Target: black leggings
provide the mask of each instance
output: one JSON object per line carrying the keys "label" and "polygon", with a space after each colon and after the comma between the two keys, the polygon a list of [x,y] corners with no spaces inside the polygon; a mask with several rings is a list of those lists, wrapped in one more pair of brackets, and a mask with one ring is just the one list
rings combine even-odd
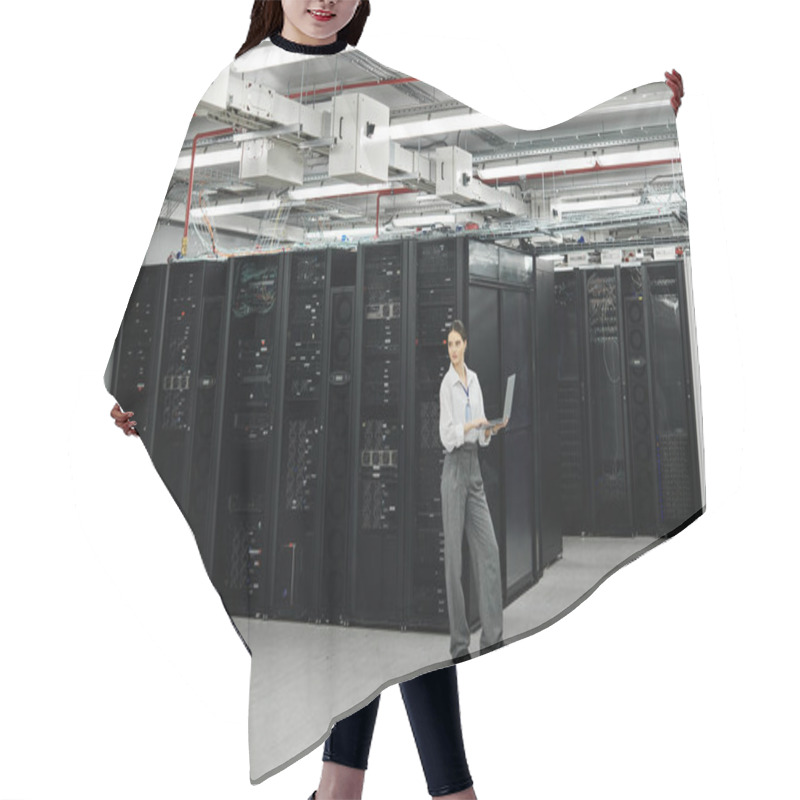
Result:
{"label": "black leggings", "polygon": [[[461,729],[456,668],[451,666],[430,672],[400,684],[400,688],[422,765],[430,795],[435,797],[461,791],[473,785],[466,759]],[[380,695],[365,707],[335,724],[324,748],[323,761],[330,761],[362,770],[366,769],[380,699]]]}

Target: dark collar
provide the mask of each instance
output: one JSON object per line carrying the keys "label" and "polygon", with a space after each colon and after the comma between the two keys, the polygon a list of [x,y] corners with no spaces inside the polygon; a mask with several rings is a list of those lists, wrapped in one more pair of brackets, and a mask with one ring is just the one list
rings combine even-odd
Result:
{"label": "dark collar", "polygon": [[271,42],[278,47],[289,52],[313,55],[326,55],[339,53],[347,47],[347,43],[346,39],[340,37],[334,43],[323,45],[305,45],[296,43],[285,38],[279,33],[274,33],[270,38]]}

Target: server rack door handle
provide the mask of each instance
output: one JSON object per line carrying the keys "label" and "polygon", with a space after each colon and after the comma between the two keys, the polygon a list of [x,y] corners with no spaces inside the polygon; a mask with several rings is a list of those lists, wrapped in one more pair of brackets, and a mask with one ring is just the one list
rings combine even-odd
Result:
{"label": "server rack door handle", "polygon": [[339,125],[339,131],[338,138],[341,140],[343,137],[343,130],[342,132],[343,124],[343,116],[340,116]]}

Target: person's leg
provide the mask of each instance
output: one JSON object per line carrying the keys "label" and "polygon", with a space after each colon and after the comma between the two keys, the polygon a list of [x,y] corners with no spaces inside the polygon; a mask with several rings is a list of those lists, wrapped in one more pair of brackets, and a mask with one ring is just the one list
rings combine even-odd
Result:
{"label": "person's leg", "polygon": [[429,792],[432,797],[476,797],[471,788],[473,784],[465,753],[461,726],[456,667],[452,666],[430,672],[400,684],[401,691],[425,776]]}
{"label": "person's leg", "polygon": [[465,604],[462,583],[462,545],[464,526],[468,475],[463,475],[462,454],[453,453],[446,456],[443,468],[441,484],[442,514],[444,537],[445,574],[446,592],[451,637],[450,654],[454,659],[469,654],[470,631],[466,616]]}
{"label": "person's leg", "polygon": [[360,800],[363,788],[364,778],[378,710],[380,694],[372,702],[334,725],[330,735],[324,746],[322,776],[314,800]]}
{"label": "person's leg", "polygon": [[470,470],[469,491],[466,504],[465,529],[477,584],[480,620],[482,628],[480,642],[481,650],[502,641],[503,625],[502,581],[498,546],[484,489],[477,453],[475,453]]}

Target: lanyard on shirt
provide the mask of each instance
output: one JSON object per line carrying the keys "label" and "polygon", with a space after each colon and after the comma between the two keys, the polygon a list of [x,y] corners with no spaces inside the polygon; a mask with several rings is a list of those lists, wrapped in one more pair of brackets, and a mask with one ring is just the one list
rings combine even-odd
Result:
{"label": "lanyard on shirt", "polygon": [[465,422],[471,422],[471,410],[469,394],[469,389],[459,380],[458,382],[463,390],[466,396],[465,417]]}

